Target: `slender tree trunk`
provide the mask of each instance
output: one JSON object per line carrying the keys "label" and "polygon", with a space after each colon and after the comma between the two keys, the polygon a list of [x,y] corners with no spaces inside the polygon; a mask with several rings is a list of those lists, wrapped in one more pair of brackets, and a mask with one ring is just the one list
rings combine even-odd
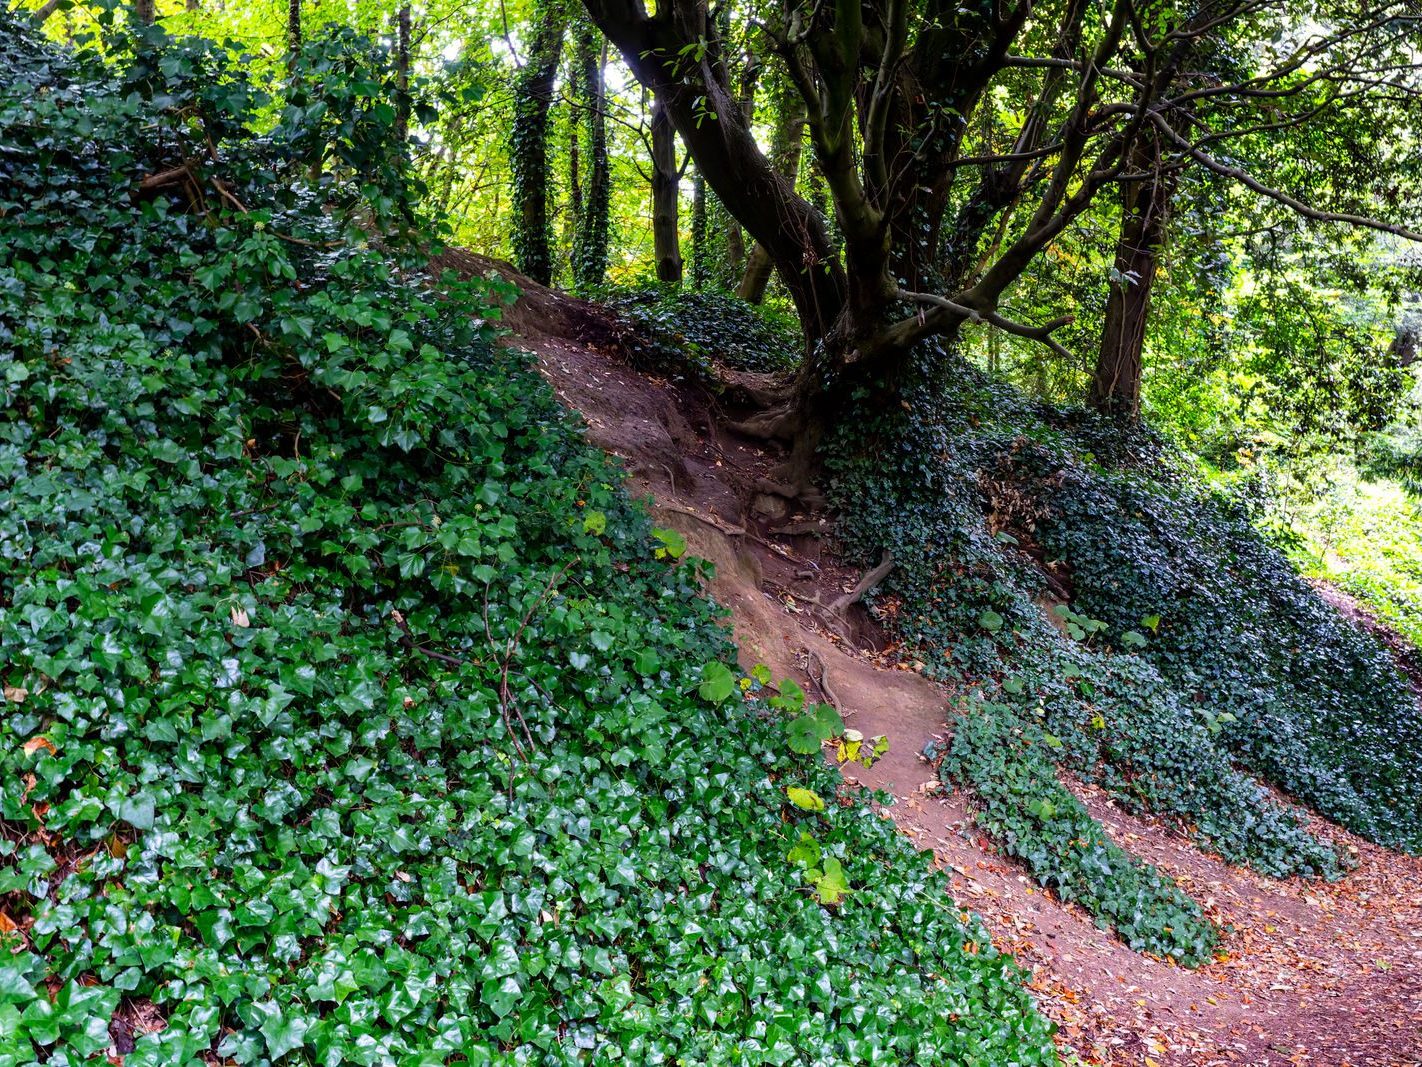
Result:
{"label": "slender tree trunk", "polygon": [[694,173],[693,186],[692,221],[692,261],[693,287],[699,290],[704,288],[709,278],[709,251],[708,244],[707,191],[705,179],[698,168]]}
{"label": "slender tree trunk", "polygon": [[134,14],[137,21],[144,25],[151,25],[155,22],[156,16],[155,0],[134,0]]}
{"label": "slender tree trunk", "polygon": [[574,281],[578,288],[585,291],[601,285],[605,276],[609,253],[611,183],[607,141],[605,69],[607,54],[605,44],[599,41],[600,34],[590,22],[584,19],[578,25],[575,62],[575,89],[581,111],[581,131],[573,130],[569,147],[576,151],[580,140],[585,146],[582,187],[576,180],[574,184],[580,195],[572,244]]}
{"label": "slender tree trunk", "polygon": [[1159,255],[1166,241],[1170,205],[1176,185],[1175,171],[1160,171],[1160,148],[1153,138],[1143,138],[1132,151],[1130,170],[1137,172],[1154,171],[1153,177],[1122,184],[1121,221],[1104,325],[1088,398],[1089,405],[1098,411],[1132,421],[1139,415],[1142,381],[1142,352]]}
{"label": "slender tree trunk", "polygon": [[396,129],[398,137],[402,144],[407,141],[411,107],[410,87],[411,43],[411,6],[406,4],[399,8],[396,18],[396,65],[397,99]]}
{"label": "slender tree trunk", "polygon": [[569,110],[567,127],[568,147],[568,182],[569,194],[568,231],[569,245],[573,250],[573,267],[576,274],[576,239],[582,224],[584,211],[581,166],[581,121],[580,108],[584,105],[586,97],[579,69],[580,65],[575,56],[571,79],[571,88],[575,106]]}
{"label": "slender tree trunk", "polygon": [[287,15],[286,37],[288,72],[294,72],[303,41],[302,31],[301,0],[288,0]]}
{"label": "slender tree trunk", "polygon": [[[792,92],[781,91],[774,94],[776,109],[776,123],[773,131],[770,158],[772,164],[780,174],[793,184],[797,178],[803,141],[804,107],[800,97]],[[773,270],[773,261],[764,246],[758,242],[752,248],[747,258],[746,268],[737,289],[737,295],[742,299],[758,304],[762,301]]]}
{"label": "slender tree trunk", "polygon": [[546,285],[551,283],[553,267],[549,214],[549,175],[548,142],[551,124],[550,115],[560,53],[567,20],[566,7],[558,0],[545,0],[538,9],[531,48],[517,80],[510,150],[512,168],[515,223],[513,242],[516,266],[532,279]]}
{"label": "slender tree trunk", "polygon": [[654,98],[651,117],[652,179],[651,183],[654,249],[657,276],[660,281],[679,285],[682,278],[682,265],[679,236],[679,180],[675,130],[665,107],[659,98]]}
{"label": "slender tree trunk", "polygon": [[43,25],[48,19],[59,7],[60,0],[47,0],[47,2],[33,12],[31,17],[37,25]]}

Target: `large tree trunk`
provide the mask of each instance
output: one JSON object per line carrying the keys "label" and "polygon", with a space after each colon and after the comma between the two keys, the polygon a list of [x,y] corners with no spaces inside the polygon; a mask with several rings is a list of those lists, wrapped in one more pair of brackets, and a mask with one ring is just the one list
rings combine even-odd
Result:
{"label": "large tree trunk", "polygon": [[581,19],[577,32],[575,63],[577,84],[575,88],[582,111],[582,137],[573,136],[571,147],[576,148],[581,139],[587,154],[583,157],[585,180],[573,240],[573,273],[576,286],[584,291],[601,285],[605,277],[609,249],[611,184],[606,131],[605,47],[599,42],[596,27]]}
{"label": "large tree trunk", "polygon": [[1121,221],[1103,330],[1087,403],[1098,411],[1131,421],[1139,415],[1142,383],[1142,354],[1158,260],[1166,240],[1170,205],[1176,183],[1176,171],[1161,171],[1159,145],[1151,138],[1143,138],[1132,152],[1130,170],[1152,176],[1122,185]]}
{"label": "large tree trunk", "polygon": [[[848,280],[827,235],[824,217],[801,198],[775,170],[755,142],[732,93],[715,69],[719,57],[707,53],[697,63],[704,85],[680,76],[666,58],[678,56],[685,44],[684,28],[674,23],[671,12],[666,19],[646,18],[621,0],[585,0],[589,13],[620,52],[636,78],[663,102],[672,121],[710,188],[756,240],[765,245],[789,290],[810,346],[828,335],[846,302]],[[690,37],[704,32],[704,23]]]}
{"label": "large tree trunk", "polygon": [[134,14],[137,21],[144,25],[150,25],[155,22],[156,14],[155,0],[134,0]]}
{"label": "large tree trunk", "polygon": [[515,106],[510,145],[515,223],[513,238],[515,263],[524,274],[545,285],[551,284],[553,267],[549,213],[549,173],[548,144],[551,121],[550,116],[559,58],[567,19],[566,6],[557,0],[544,0],[537,11],[532,43],[515,88]]}
{"label": "large tree trunk", "polygon": [[652,178],[651,182],[654,253],[658,281],[679,285],[682,277],[682,265],[679,230],[679,175],[675,130],[666,106],[657,97],[653,102],[651,120]]}

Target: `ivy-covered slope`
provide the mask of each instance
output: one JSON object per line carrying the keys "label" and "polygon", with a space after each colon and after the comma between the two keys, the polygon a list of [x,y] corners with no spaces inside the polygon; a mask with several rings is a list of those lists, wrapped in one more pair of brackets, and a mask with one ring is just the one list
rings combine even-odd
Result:
{"label": "ivy-covered slope", "polygon": [[[1012,964],[957,912],[925,858],[858,800],[810,813],[785,802],[791,785],[833,797],[838,779],[820,760],[791,753],[783,724],[731,685],[729,645],[689,563],[674,561],[530,368],[488,342],[493,293],[480,285],[432,287],[400,266],[398,231],[409,224],[386,60],[350,35],[310,43],[298,87],[271,109],[216,48],[152,38],[114,67],[38,47],[33,31],[0,20],[0,546],[0,918],[0,1064],[80,1064],[115,1044],[128,1064],[268,1064],[839,1063],[1044,1064],[1052,1046]],[[806,863],[841,872],[850,891],[827,905],[801,879]]]}
{"label": "ivy-covered slope", "polygon": [[1175,816],[1204,848],[1270,875],[1339,876],[1346,858],[1311,834],[1293,809],[1269,796],[1262,780],[1371,840],[1412,852],[1422,851],[1422,716],[1386,648],[1342,620],[1256,532],[1241,508],[1194,485],[1184,464],[1145,431],[1122,431],[1086,415],[1040,406],[951,356],[925,352],[920,388],[905,408],[881,406],[847,422],[835,467],[835,495],[852,548],[869,561],[887,547],[897,563],[877,597],[877,608],[919,653],[929,674],[962,684],[975,697],[944,755],[943,774],[976,788],[980,822],[1062,898],[1079,901],[1132,945],[1194,964],[1209,958],[1218,937],[1194,901],[1111,841],[1058,780],[1059,767],[1099,783],[1130,808]]}

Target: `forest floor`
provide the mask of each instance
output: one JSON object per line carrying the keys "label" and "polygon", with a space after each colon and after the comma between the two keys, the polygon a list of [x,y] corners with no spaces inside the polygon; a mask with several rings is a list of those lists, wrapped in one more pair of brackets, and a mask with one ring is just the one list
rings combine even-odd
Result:
{"label": "forest floor", "polygon": [[[920,753],[928,742],[949,733],[958,698],[914,671],[861,608],[832,616],[822,607],[853,587],[859,575],[837,564],[829,518],[788,512],[783,500],[755,491],[777,459],[764,445],[726,431],[714,394],[694,384],[669,382],[637,372],[621,358],[618,330],[598,308],[516,278],[525,294],[506,317],[512,343],[530,350],[563,402],[583,414],[591,441],[625,461],[631,493],[647,497],[656,522],[684,534],[689,552],[716,564],[709,592],[728,610],[744,668],[764,662],[777,677],[794,677],[815,700],[828,700],[865,736],[888,735],[890,753],[868,770],[856,767],[846,777],[894,798],[881,810],[947,871],[956,903],[982,917],[998,945],[1028,969],[1041,1010],[1058,1023],[1063,1052],[1089,1064],[1200,1067],[1219,1065],[1341,1067],[1411,1067],[1422,1064],[1422,862],[1367,843],[1319,819],[1315,828],[1357,854],[1358,868],[1336,884],[1265,878],[1201,853],[1166,823],[1129,816],[1096,790],[1067,782],[1122,846],[1175,877],[1226,930],[1219,960],[1193,971],[1131,951],[1077,907],[1058,902],[973,828],[970,797],[946,790]],[[483,275],[494,264],[462,253],[447,253],[444,265]]]}

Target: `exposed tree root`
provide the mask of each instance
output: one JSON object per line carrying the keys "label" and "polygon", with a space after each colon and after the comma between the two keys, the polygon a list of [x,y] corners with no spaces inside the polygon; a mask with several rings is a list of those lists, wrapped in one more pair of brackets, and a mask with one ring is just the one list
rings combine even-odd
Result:
{"label": "exposed tree root", "polygon": [[884,550],[879,563],[863,575],[852,590],[835,600],[827,608],[834,614],[841,615],[852,605],[861,601],[866,594],[881,582],[893,568],[894,563],[888,550]]}

